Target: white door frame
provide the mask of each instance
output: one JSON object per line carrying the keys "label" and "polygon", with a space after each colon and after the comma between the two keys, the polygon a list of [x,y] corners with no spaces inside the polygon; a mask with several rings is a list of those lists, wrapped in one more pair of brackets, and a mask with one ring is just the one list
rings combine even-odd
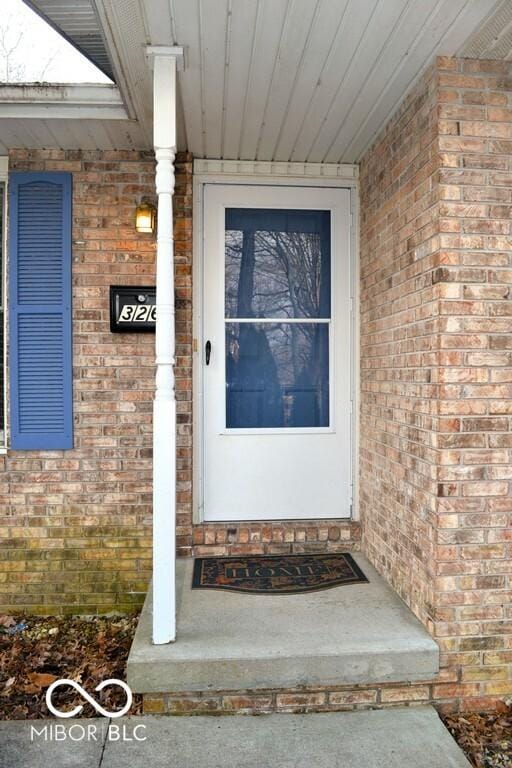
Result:
{"label": "white door frame", "polygon": [[351,193],[351,316],[352,320],[351,337],[352,378],[351,387],[352,414],[351,418],[352,446],[351,467],[353,487],[353,500],[350,520],[355,520],[359,518],[357,461],[359,438],[358,418],[359,364],[359,269],[358,246],[358,165],[285,163],[207,160],[195,160],[193,180],[193,523],[202,523],[204,498],[203,489],[203,340],[203,269],[204,247],[204,188],[206,184],[271,185],[277,186],[324,187],[348,188]]}

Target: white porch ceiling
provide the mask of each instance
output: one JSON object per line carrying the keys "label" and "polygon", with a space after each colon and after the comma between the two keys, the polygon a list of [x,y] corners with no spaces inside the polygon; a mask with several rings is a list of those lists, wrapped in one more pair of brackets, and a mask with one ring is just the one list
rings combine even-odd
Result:
{"label": "white porch ceiling", "polygon": [[[176,38],[190,51],[188,67],[180,78],[188,143],[194,154],[207,157],[316,162],[355,162],[436,51],[455,52],[462,41],[494,3],[459,0],[345,0],[248,2],[218,3],[224,10],[207,3],[174,2],[174,26]],[[196,26],[200,43],[195,45],[191,31]]]}
{"label": "white porch ceiling", "polygon": [[[147,45],[182,45],[185,49],[185,71],[179,74],[178,132],[179,148],[190,150],[196,157],[245,160],[346,163],[357,162],[418,77],[437,54],[454,55],[462,52],[484,58],[493,43],[493,31],[499,14],[498,31],[502,33],[504,8],[512,11],[512,0],[79,0],[29,0],[53,16],[53,24],[64,18],[68,35],[73,39],[72,13],[83,13],[85,6],[92,6],[95,15],[87,14],[87,28],[94,41],[102,38],[130,117],[136,118],[139,127],[116,125],[116,131],[125,129],[140,148],[151,147],[152,81],[144,51]],[[98,127],[97,145],[101,148],[106,127]],[[477,38],[482,29],[487,30],[487,45]],[[93,17],[98,20],[96,34],[90,27]],[[84,47],[84,39],[74,41]]]}
{"label": "white porch ceiling", "polygon": [[482,22],[486,21],[497,5],[496,0],[96,0],[111,25],[120,59],[127,64],[128,80],[144,84],[133,97],[146,117],[150,110],[150,83],[144,71],[143,46],[148,40],[154,45],[182,45],[185,49],[186,70],[179,74],[181,124],[179,134],[180,148],[191,150],[196,157],[231,159],[345,163],[356,162],[414,82],[436,54],[455,55]]}

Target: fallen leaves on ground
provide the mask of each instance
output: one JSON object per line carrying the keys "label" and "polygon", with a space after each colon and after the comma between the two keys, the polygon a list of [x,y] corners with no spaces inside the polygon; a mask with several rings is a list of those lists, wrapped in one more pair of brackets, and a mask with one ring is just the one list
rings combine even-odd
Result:
{"label": "fallen leaves on ground", "polygon": [[477,768],[512,768],[512,706],[502,703],[499,707],[499,711],[491,713],[473,713],[448,715],[444,719],[445,724],[473,764]]}
{"label": "fallen leaves on ground", "polygon": [[[99,693],[94,690],[98,684],[109,678],[126,679],[126,662],[137,623],[137,616],[79,618],[75,617],[40,617],[0,615],[0,720],[45,718],[50,715],[45,702],[46,689],[59,678],[67,678],[76,681],[107,710],[112,711],[121,709],[127,699],[121,687],[108,686]],[[59,710],[68,711],[82,704],[84,708],[78,717],[97,717],[95,709],[73,688],[58,686],[51,700]],[[131,714],[141,713],[141,697],[134,695]]]}

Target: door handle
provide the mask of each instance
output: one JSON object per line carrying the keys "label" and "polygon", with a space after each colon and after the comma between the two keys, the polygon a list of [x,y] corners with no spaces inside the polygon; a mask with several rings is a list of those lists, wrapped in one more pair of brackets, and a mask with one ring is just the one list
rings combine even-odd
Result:
{"label": "door handle", "polygon": [[205,348],[205,361],[207,366],[208,366],[210,362],[211,350],[211,343],[209,339],[206,343]]}

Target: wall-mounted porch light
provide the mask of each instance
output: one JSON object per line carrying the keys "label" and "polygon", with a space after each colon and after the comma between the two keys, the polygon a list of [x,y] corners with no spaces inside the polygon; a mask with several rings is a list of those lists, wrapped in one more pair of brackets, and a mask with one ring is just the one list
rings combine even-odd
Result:
{"label": "wall-mounted porch light", "polygon": [[146,200],[142,200],[140,204],[137,206],[136,211],[135,220],[136,230],[141,233],[152,233],[155,231],[156,221],[156,207]]}

